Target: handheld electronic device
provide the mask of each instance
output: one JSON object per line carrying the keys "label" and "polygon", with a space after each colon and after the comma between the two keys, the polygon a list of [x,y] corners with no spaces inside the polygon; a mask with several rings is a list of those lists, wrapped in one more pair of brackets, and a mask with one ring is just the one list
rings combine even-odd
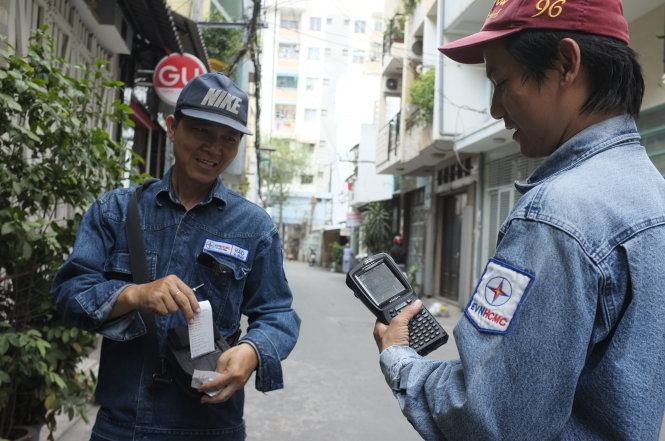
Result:
{"label": "handheld electronic device", "polygon": [[[390,256],[384,253],[380,253],[364,259],[347,273],[346,284],[374,315],[382,322],[387,324],[406,306],[416,300],[417,296],[405,276]],[[421,312],[409,322],[409,345],[421,355],[426,355],[447,342],[448,335],[426,308],[422,308]]]}

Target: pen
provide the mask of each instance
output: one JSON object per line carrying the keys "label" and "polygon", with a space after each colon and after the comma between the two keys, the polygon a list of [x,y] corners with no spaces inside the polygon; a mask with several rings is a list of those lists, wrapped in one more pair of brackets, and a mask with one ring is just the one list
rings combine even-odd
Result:
{"label": "pen", "polygon": [[202,287],[203,285],[204,287],[204,283],[201,283],[201,284],[193,288],[192,289],[193,292],[196,292],[197,289]]}

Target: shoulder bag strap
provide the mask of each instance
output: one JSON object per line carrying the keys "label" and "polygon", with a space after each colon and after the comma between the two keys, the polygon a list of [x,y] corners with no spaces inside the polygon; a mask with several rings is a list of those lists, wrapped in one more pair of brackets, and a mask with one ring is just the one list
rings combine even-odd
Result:
{"label": "shoulder bag strap", "polygon": [[[127,214],[126,230],[133,281],[138,284],[148,283],[150,280],[142,235],[138,204],[142,191],[157,180],[152,179],[146,181],[136,189],[129,202]],[[160,383],[171,381],[165,373],[164,360],[159,351],[159,347],[155,317],[152,312],[145,310],[138,311],[146,327],[146,333],[143,337],[144,358],[143,369],[144,383],[150,388]]]}

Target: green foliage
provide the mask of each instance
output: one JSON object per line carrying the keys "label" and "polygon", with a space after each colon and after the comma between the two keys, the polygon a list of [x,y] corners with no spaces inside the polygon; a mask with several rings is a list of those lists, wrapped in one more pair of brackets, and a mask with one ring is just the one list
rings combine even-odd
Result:
{"label": "green foliage", "polygon": [[381,202],[373,202],[368,205],[368,209],[364,212],[361,227],[363,234],[363,242],[371,254],[375,254],[381,252],[385,252],[390,248],[391,238],[389,212]]}
{"label": "green foliage", "polygon": [[334,265],[338,265],[342,263],[344,250],[344,246],[336,242],[333,242],[331,246],[331,261]]}
{"label": "green foliage", "polygon": [[388,23],[384,32],[384,42],[386,38],[386,34],[390,36],[390,42],[404,42],[405,24],[405,16],[402,14],[396,14]]}
{"label": "green foliage", "polygon": [[417,273],[418,273],[420,269],[418,265],[414,264],[412,264],[407,268],[406,273],[407,279],[412,287],[417,294],[420,290],[420,286],[417,282]]}
{"label": "green foliage", "polygon": [[401,1],[404,14],[404,15],[408,16],[412,15],[414,11],[416,6],[419,2],[421,0],[403,0]]}
{"label": "green foliage", "polygon": [[275,150],[269,153],[261,152],[264,159],[261,163],[261,174],[262,184],[267,191],[270,201],[270,205],[282,205],[288,196],[292,182],[306,170],[311,156],[311,152],[306,145],[289,139],[273,139],[267,142]]}
{"label": "green foliage", "polygon": [[[112,101],[122,83],[106,80],[105,63],[101,61],[91,68],[70,66],[54,56],[53,43],[44,26],[32,36],[28,53],[23,57],[1,40],[0,47],[8,48],[0,52],[0,147],[0,283],[0,437],[8,437],[14,426],[45,421],[50,430],[54,430],[56,413],[85,414],[85,402],[92,390],[93,378],[91,373],[82,373],[76,366],[94,346],[95,336],[67,326],[59,321],[52,305],[50,290],[53,276],[72,247],[82,212],[101,192],[118,186],[125,171],[125,147],[111,138],[105,127],[129,124],[129,107],[119,101]],[[62,211],[66,208],[74,215],[65,220]],[[69,76],[73,72],[79,74],[79,79]]]}
{"label": "green foliage", "polygon": [[[227,74],[227,70],[235,57],[245,44],[244,38],[245,36],[245,30],[240,28],[204,28],[201,33],[207,49],[208,55],[211,60],[215,59],[221,62],[219,70]],[[215,8],[213,8],[210,17],[210,21],[215,22],[221,22],[225,21],[220,12]]]}
{"label": "green foliage", "polygon": [[435,92],[435,69],[429,69],[423,71],[418,78],[414,80],[410,88],[410,98],[411,102],[419,111],[417,120],[422,123],[427,124],[431,123],[433,119]]}

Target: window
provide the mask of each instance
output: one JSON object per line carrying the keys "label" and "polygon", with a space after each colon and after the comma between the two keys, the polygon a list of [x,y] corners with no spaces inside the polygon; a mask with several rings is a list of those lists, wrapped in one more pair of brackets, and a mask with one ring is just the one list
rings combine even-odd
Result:
{"label": "window", "polygon": [[350,19],[346,18],[344,21],[344,25],[347,26],[349,25],[350,21]]}
{"label": "window", "polygon": [[330,17],[329,16],[326,20],[326,24],[328,25],[332,25],[333,21],[334,20]]}
{"label": "window", "polygon": [[383,23],[380,19],[376,19],[375,21],[374,19],[374,31],[377,32],[383,32]]}
{"label": "window", "polygon": [[280,20],[280,26],[281,28],[290,29],[298,29],[299,25],[298,20],[293,19],[284,17],[283,16]]}
{"label": "window", "polygon": [[307,78],[306,79],[306,83],[305,87],[307,91],[311,91],[314,90],[316,82],[316,80],[318,79],[309,77]]}
{"label": "window", "polygon": [[316,109],[314,109],[308,108],[310,109],[305,109],[304,117],[305,121],[312,121],[316,119],[316,113],[317,113]]}
{"label": "window", "polygon": [[364,51],[362,50],[354,50],[352,59],[353,63],[364,63]]}
{"label": "window", "polygon": [[324,55],[327,56],[331,55],[331,49],[327,47],[325,48],[324,49]]}
{"label": "window", "polygon": [[301,175],[301,184],[309,184],[313,183],[313,175]]}
{"label": "window", "polygon": [[327,114],[327,109],[321,109],[321,116],[326,116]]}
{"label": "window", "polygon": [[311,47],[313,48],[308,48],[308,59],[311,60],[319,60],[320,58],[319,48],[315,47]]}
{"label": "window", "polygon": [[319,143],[319,148],[324,148],[326,145],[326,141],[324,140],[320,140]]}
{"label": "window", "polygon": [[365,33],[365,21],[360,20],[356,20],[354,23],[354,32],[357,33]]}
{"label": "window", "polygon": [[310,17],[310,30],[319,31],[321,30],[321,18],[317,17]]}
{"label": "window", "polygon": [[283,121],[291,121],[295,120],[296,105],[280,104],[275,104],[275,119]]}
{"label": "window", "polygon": [[344,56],[348,56],[348,49],[343,49],[342,51],[342,55]]}
{"label": "window", "polygon": [[322,82],[323,84],[323,86],[329,86],[330,80],[328,78],[324,78]]}
{"label": "window", "polygon": [[294,43],[279,43],[279,58],[286,59],[297,59],[299,55],[299,45]]}
{"label": "window", "polygon": [[276,84],[278,88],[297,88],[297,76],[293,75],[278,75],[277,78]]}

